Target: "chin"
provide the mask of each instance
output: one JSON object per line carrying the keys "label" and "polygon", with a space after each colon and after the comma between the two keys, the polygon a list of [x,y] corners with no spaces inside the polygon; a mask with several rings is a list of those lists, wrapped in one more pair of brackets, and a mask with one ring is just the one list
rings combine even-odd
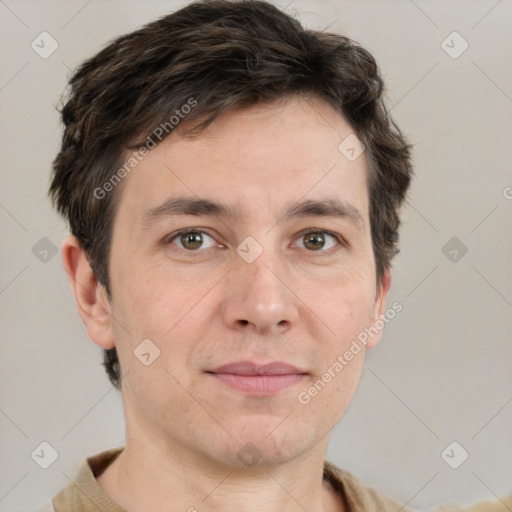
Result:
{"label": "chin", "polygon": [[229,466],[250,468],[258,466],[278,466],[288,463],[299,457],[315,444],[313,439],[309,440],[295,427],[290,424],[288,429],[283,427],[280,432],[274,419],[272,428],[256,428],[253,421],[253,428],[239,434],[229,441],[227,446],[219,447],[216,459]]}

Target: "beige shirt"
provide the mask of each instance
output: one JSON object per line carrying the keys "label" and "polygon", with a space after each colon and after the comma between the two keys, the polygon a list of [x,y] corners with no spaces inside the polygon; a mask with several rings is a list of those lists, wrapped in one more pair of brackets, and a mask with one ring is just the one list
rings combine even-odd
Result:
{"label": "beige shirt", "polygon": [[[55,512],[125,512],[102,491],[95,478],[111,464],[124,448],[117,448],[102,452],[86,459],[81,463],[75,480],[59,492],[52,501]],[[324,479],[328,481],[344,502],[348,511],[353,512],[374,511],[385,512],[407,512],[401,505],[370,487],[363,485],[355,476],[348,472],[340,469],[326,460],[324,466]]]}

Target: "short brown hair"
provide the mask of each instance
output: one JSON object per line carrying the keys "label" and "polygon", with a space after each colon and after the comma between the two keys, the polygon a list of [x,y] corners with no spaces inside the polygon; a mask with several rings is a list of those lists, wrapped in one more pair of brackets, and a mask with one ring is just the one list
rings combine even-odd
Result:
{"label": "short brown hair", "polygon": [[[383,99],[384,84],[373,56],[355,42],[341,35],[305,29],[299,22],[268,2],[255,0],[213,0],[194,2],[133,32],[115,39],[97,54],[80,65],[70,79],[68,100],[60,111],[64,129],[61,148],[53,163],[53,173],[49,194],[59,213],[69,221],[70,230],[86,254],[95,275],[111,299],[108,267],[113,221],[121,188],[111,181],[116,169],[121,170],[128,149],[139,148],[149,141],[156,126],[168,126],[170,117],[193,98],[194,106],[186,115],[189,134],[198,134],[219,116],[233,109],[239,109],[263,102],[273,102],[294,95],[312,96],[323,100],[344,116],[366,148],[372,240],[378,283],[398,250],[399,211],[412,177],[411,148],[387,111]],[[104,364],[111,382],[120,390],[121,386],[117,351],[113,348],[104,352]],[[108,182],[112,191],[99,198],[97,192]]]}

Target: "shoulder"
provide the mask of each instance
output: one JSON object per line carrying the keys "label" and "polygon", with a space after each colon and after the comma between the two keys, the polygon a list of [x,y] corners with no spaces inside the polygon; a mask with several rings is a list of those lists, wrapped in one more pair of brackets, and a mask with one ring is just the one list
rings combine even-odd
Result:
{"label": "shoulder", "polygon": [[472,505],[464,506],[454,503],[441,506],[432,512],[504,512],[512,510],[512,494],[507,497],[503,497],[491,500],[481,501]]}
{"label": "shoulder", "polygon": [[325,461],[324,466],[324,476],[332,486],[343,498],[350,512],[358,512],[379,510],[379,512],[409,512],[400,503],[384,493],[370,486],[366,485],[351,473],[338,467],[329,461]]}
{"label": "shoulder", "polygon": [[[343,497],[348,508],[349,512],[360,512],[377,510],[380,512],[411,512],[394,499],[370,486],[364,484],[354,475],[349,472],[339,468],[329,461],[324,461],[324,476],[338,493]],[[463,505],[455,503],[450,503],[433,508],[431,512],[499,512],[512,511],[512,494],[495,499],[483,501],[469,505]]]}
{"label": "shoulder", "polygon": [[36,512],[66,512],[71,511],[75,512],[103,510],[108,510],[114,512],[122,512],[122,510],[113,502],[105,494],[98,484],[96,477],[102,473],[115,459],[125,447],[121,447],[103,451],[85,459],[80,463],[79,468],[74,480],[70,482],[53,497],[52,502],[53,508],[45,509]]}

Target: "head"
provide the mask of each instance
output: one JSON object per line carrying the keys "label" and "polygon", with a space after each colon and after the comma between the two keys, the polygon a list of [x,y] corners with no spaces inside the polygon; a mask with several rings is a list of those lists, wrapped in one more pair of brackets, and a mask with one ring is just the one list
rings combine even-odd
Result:
{"label": "head", "polygon": [[[191,446],[201,445],[228,460],[227,442],[239,448],[252,439],[269,462],[291,458],[298,444],[285,426],[263,440],[256,433],[270,430],[292,408],[297,417],[303,415],[304,431],[297,432],[304,450],[329,431],[347,408],[359,380],[365,349],[379,342],[380,334],[375,335],[308,405],[297,401],[297,394],[317,382],[360,333],[383,314],[390,281],[390,264],[398,249],[399,210],[411,180],[410,146],[387,112],[383,100],[383,82],[373,57],[358,44],[343,36],[304,29],[299,23],[267,2],[214,0],[195,3],[115,40],[76,70],[70,81],[70,94],[62,110],[64,132],[60,151],[54,162],[50,195],[58,211],[68,220],[72,236],[63,244],[63,255],[81,314],[91,338],[106,351],[104,363],[112,384],[122,389],[134,421],[148,421],[161,431],[177,413],[194,419],[198,432],[177,428],[166,433]],[[303,370],[303,380],[271,397],[249,397],[209,378],[216,367],[237,360],[269,361],[278,358]],[[225,421],[217,443],[199,441],[198,434],[211,419],[190,399],[190,392]],[[135,354],[150,353],[146,366]]]}

